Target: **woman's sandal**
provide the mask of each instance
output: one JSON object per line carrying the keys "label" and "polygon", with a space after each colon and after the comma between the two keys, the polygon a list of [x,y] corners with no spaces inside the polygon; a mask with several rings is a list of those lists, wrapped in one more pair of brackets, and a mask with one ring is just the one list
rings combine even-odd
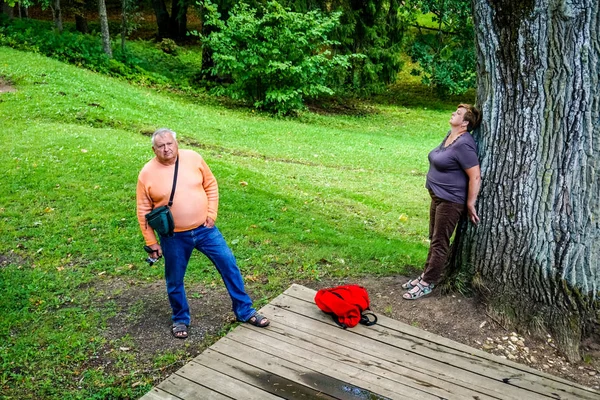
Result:
{"label": "woman's sandal", "polygon": [[[405,283],[401,285],[402,288],[406,290],[410,290],[417,286],[418,283],[420,283],[423,277],[423,274],[420,275],[420,276],[414,279],[412,279]],[[416,280],[417,284],[413,284]]]}
{"label": "woman's sandal", "polygon": [[245,322],[257,327],[263,328],[269,325],[270,321],[264,316],[258,313],[256,313],[246,321]]}
{"label": "woman's sandal", "polygon": [[171,332],[174,337],[180,339],[186,339],[188,336],[188,326],[182,323],[174,323],[172,326]]}
{"label": "woman's sandal", "polygon": [[407,300],[415,300],[427,295],[431,293],[432,291],[432,285],[423,285],[419,282],[416,286],[418,290],[414,292],[410,291],[404,294],[403,298]]}

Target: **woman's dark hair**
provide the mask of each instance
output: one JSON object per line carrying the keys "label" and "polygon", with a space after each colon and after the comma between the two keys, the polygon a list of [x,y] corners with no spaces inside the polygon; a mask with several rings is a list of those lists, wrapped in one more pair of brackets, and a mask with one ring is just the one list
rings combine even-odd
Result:
{"label": "woman's dark hair", "polygon": [[471,131],[475,129],[480,125],[481,119],[481,112],[475,107],[469,104],[459,104],[456,108],[464,108],[466,111],[463,117],[463,120],[468,122],[467,131],[471,132]]}

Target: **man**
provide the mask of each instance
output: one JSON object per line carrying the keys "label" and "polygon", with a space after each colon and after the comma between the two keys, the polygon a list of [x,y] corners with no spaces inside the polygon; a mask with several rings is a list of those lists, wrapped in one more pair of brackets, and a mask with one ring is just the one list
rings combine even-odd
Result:
{"label": "man", "polygon": [[[172,311],[172,333],[175,338],[187,339],[190,320],[190,313],[184,286],[184,277],[191,254],[194,248],[206,255],[216,267],[221,275],[233,303],[233,311],[238,321],[247,322],[258,327],[267,327],[269,320],[256,312],[248,295],[245,291],[243,279],[237,266],[235,258],[215,224],[218,208],[218,186],[215,178],[208,166],[199,154],[191,150],[179,150],[175,132],[162,128],[152,134],[152,148],[156,156],[146,164],[139,174],[136,193],[138,221],[147,246],[151,247],[153,259],[164,255],[167,292]],[[155,208],[168,204],[172,189],[175,165],[179,157],[179,163],[176,188],[171,209],[175,227],[173,236],[160,236],[159,244],[153,230],[146,222],[145,215]]]}

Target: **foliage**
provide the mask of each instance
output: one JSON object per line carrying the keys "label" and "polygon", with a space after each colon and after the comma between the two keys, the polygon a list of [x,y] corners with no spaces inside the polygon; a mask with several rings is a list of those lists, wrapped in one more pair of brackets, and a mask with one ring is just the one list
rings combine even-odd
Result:
{"label": "foliage", "polygon": [[[155,85],[187,89],[191,86],[201,62],[199,53],[193,50],[183,50],[173,45],[171,41],[165,45],[161,43],[157,49],[153,43],[138,41],[130,43],[126,52],[120,46],[113,49],[114,59],[109,59],[103,51],[101,42],[97,35],[86,35],[66,29],[60,34],[54,31],[48,22],[26,19],[16,19],[11,21],[7,20],[0,21],[0,44],[18,49],[39,53],[72,64],[109,75],[122,77],[130,81],[146,85]],[[168,49],[173,55],[163,54]]]}
{"label": "foliage", "polygon": [[441,94],[461,95],[476,85],[476,64],[473,22],[470,2],[459,0],[410,0],[407,5],[416,9],[420,9],[424,15],[429,15],[431,19],[431,24],[419,24],[414,19],[417,29],[408,51],[413,61],[419,63],[421,69],[414,69],[413,73],[421,76],[424,84],[432,86]]}
{"label": "foliage", "polygon": [[337,67],[347,68],[349,56],[333,56],[329,48],[336,43],[327,38],[338,22],[339,12],[327,17],[316,10],[304,14],[292,12],[274,1],[269,1],[265,8],[253,9],[242,2],[233,8],[227,21],[222,21],[216,7],[208,1],[204,5],[208,15],[205,24],[217,28],[205,38],[204,44],[211,49],[214,65],[209,72],[228,82],[215,88],[213,92],[252,102],[256,108],[283,115],[303,108],[305,99],[315,98],[320,95],[334,93],[328,84],[333,69]]}
{"label": "foliage", "polygon": [[341,12],[340,23],[333,33],[332,38],[338,42],[334,47],[334,53],[343,55],[358,54],[363,56],[350,59],[351,66],[348,70],[338,71],[338,79],[345,89],[360,94],[367,95],[382,91],[385,85],[395,82],[397,74],[403,66],[401,55],[409,15],[413,11],[403,6],[402,2],[394,0],[388,1],[369,0],[363,1],[337,0],[333,1],[321,0],[288,0],[283,3],[300,12],[306,12],[312,10],[334,10]]}
{"label": "foliage", "polygon": [[385,85],[395,82],[397,74],[402,67],[401,55],[407,20],[399,1],[392,0],[388,2],[371,0],[362,2],[339,2],[338,7],[344,11],[342,22],[336,37],[342,43],[335,49],[343,54],[355,53],[362,54],[366,57],[353,60],[349,75],[345,79],[345,83],[354,91],[359,93],[368,94],[381,91]]}

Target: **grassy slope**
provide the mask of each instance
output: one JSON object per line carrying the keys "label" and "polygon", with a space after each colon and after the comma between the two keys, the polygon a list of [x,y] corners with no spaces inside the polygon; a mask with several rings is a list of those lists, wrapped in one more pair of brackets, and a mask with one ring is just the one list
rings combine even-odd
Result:
{"label": "grassy slope", "polygon": [[[305,115],[295,120],[279,120],[245,110],[232,110],[131,85],[38,56],[0,47],[0,76],[15,84],[17,92],[0,94],[0,122],[4,135],[0,163],[4,166],[3,189],[0,199],[0,292],[0,391],[23,398],[50,397],[136,396],[148,389],[148,384],[132,389],[129,381],[84,367],[86,362],[103,344],[101,327],[111,310],[96,303],[96,282],[116,276],[158,280],[162,278],[160,266],[146,267],[135,215],[135,184],[138,170],[152,156],[147,133],[165,125],[177,131],[183,148],[194,148],[205,157],[220,183],[221,203],[218,223],[240,261],[240,266],[247,279],[265,281],[264,298],[272,297],[295,280],[333,275],[402,273],[407,265],[420,266],[426,256],[427,194],[423,187],[427,164],[426,153],[439,142],[447,126],[450,108],[430,109],[381,106],[379,113],[364,117]],[[196,256],[190,265],[189,280],[218,281],[218,276],[205,259]]]}

